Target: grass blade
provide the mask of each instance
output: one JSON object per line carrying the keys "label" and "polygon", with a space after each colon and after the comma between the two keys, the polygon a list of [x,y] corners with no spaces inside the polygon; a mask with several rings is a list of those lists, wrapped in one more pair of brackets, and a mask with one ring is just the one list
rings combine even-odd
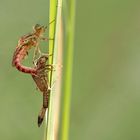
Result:
{"label": "grass blade", "polygon": [[[75,0],[64,0],[64,12],[65,26],[66,46],[65,44],[66,50],[66,64],[65,68],[64,85],[64,94],[62,108],[62,120],[61,137],[60,135],[61,140],[68,140],[69,138],[69,123],[70,109],[71,91],[72,77],[73,61],[73,57],[74,39],[74,35],[75,17]],[[67,5],[67,3],[68,1],[69,5]]]}
{"label": "grass blade", "polygon": [[[52,58],[50,58],[50,64],[58,65],[58,53],[60,46],[61,48],[61,43],[59,41],[60,28],[61,14],[62,0],[51,0],[50,3],[50,18],[49,20],[50,22],[54,20],[55,18],[55,22],[54,23],[50,25],[49,36],[49,38],[54,38],[54,41],[50,41],[49,44],[49,54],[53,54]],[[50,96],[48,112],[47,120],[46,125],[47,125],[46,127],[45,140],[57,140],[57,130],[58,128],[56,124],[56,118],[58,121],[58,108],[56,108],[56,106],[58,107],[60,102],[56,102],[56,97],[57,97],[58,100],[58,96],[56,96],[58,94],[56,88],[57,88],[57,84],[58,80],[56,82],[57,76],[60,73],[61,69],[58,69],[56,66],[57,70],[51,73],[50,74],[50,85],[54,85],[52,84],[55,83],[55,85],[51,91]],[[55,104],[57,103],[57,105]]]}

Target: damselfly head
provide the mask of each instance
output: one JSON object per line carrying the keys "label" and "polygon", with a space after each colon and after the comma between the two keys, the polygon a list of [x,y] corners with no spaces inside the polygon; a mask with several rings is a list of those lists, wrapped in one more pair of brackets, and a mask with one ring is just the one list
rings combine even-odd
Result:
{"label": "damselfly head", "polygon": [[35,24],[37,25],[33,26],[33,30],[35,31],[40,30],[45,27],[40,25],[41,24]]}
{"label": "damselfly head", "polygon": [[40,56],[37,61],[37,65],[41,65],[40,64],[42,65],[45,64],[49,57],[49,55],[45,54],[41,56]]}

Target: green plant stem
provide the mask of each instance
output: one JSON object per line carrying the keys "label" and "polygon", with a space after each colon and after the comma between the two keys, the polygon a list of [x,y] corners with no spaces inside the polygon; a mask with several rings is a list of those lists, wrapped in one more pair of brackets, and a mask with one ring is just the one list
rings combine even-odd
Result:
{"label": "green plant stem", "polygon": [[[70,107],[71,93],[72,75],[73,61],[73,57],[74,39],[74,34],[75,16],[75,0],[69,0],[69,9],[65,8],[64,11],[64,16],[68,16],[64,19],[66,19],[65,23],[66,25],[66,46],[65,46],[67,51],[66,54],[66,65],[65,69],[64,84],[63,86],[65,87],[64,90],[64,96],[63,100],[64,100],[63,104],[62,115],[62,123],[61,136],[61,140],[68,140],[69,138],[69,125]],[[65,0],[65,4],[63,5],[67,6],[66,4],[66,0]],[[66,11],[67,10],[69,11]]]}
{"label": "green plant stem", "polygon": [[[52,64],[56,65],[57,63],[57,55],[59,46],[58,45],[58,36],[60,29],[61,11],[62,4],[62,0],[50,0],[50,18],[49,20],[50,22],[54,20],[56,21],[54,23],[50,25],[49,32],[49,38],[54,38],[54,41],[51,40],[49,43],[49,54],[52,54],[52,58],[51,56],[49,63]],[[56,86],[56,82],[57,72],[58,74],[57,68],[55,71],[51,72],[49,78],[50,76],[49,83],[50,81],[50,86],[51,88],[54,83],[55,85],[51,90],[49,101],[49,104],[48,113],[46,125],[47,125],[46,129],[45,140],[53,140],[58,138],[56,136],[55,138],[56,132],[54,131],[58,131],[55,129],[55,125],[56,113],[55,109],[56,103],[55,105],[56,92],[57,92],[55,88]]]}

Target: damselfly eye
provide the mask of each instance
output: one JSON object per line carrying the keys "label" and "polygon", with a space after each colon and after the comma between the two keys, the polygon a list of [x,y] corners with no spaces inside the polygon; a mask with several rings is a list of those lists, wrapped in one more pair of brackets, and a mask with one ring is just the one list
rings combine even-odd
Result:
{"label": "damselfly eye", "polygon": [[32,28],[35,30],[41,29],[43,27],[39,24],[37,24]]}
{"label": "damselfly eye", "polygon": [[46,59],[47,61],[46,57],[42,56],[38,59],[37,64],[38,66],[38,64],[42,64],[46,63]]}
{"label": "damselfly eye", "polygon": [[42,57],[41,62],[41,63],[45,63],[47,59],[46,57]]}

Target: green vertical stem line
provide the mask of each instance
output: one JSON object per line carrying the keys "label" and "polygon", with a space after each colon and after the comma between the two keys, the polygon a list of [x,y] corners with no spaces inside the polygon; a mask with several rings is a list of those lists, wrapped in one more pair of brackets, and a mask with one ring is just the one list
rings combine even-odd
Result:
{"label": "green vertical stem line", "polygon": [[[58,45],[58,35],[60,30],[61,12],[62,4],[62,0],[50,0],[50,17],[49,21],[51,22],[51,21],[55,20],[54,24],[50,25],[49,36],[49,38],[54,38],[54,41],[50,41],[49,44],[49,54],[52,54],[52,58],[51,56],[49,63],[52,64],[57,65],[57,55],[59,46]],[[58,131],[55,128],[56,125],[55,124],[56,115],[55,106],[55,99],[57,91],[55,90],[57,82],[56,83],[57,73],[57,69],[49,74],[50,78],[49,83],[50,81],[50,88],[54,83],[55,85],[51,90],[50,94],[49,103],[48,113],[46,125],[47,125],[46,130],[47,128],[46,133],[45,140],[53,140],[58,138],[56,137],[55,136],[56,132],[54,131]]]}
{"label": "green vertical stem line", "polygon": [[[52,92],[50,94],[49,105],[48,110],[46,116],[45,131],[45,133],[44,140],[53,140],[54,136],[53,128],[54,124],[54,118],[50,116],[53,116],[54,111],[53,110],[53,96],[50,96],[53,95]],[[56,8],[57,0],[50,0],[50,4],[49,17],[49,22],[53,22],[51,21],[55,20],[56,16]],[[54,39],[55,37],[54,38],[55,34],[55,22],[54,22],[50,24],[49,27],[49,38]],[[54,51],[54,40],[49,40],[49,54],[52,54],[53,56]],[[53,62],[53,58],[54,56],[50,57],[49,60],[49,64],[52,64]],[[51,79],[52,73],[49,73],[49,82],[51,85]]]}
{"label": "green vertical stem line", "polygon": [[[56,10],[57,6],[57,0],[50,0],[50,10],[49,14],[50,12],[49,18],[49,22],[53,22],[51,21],[55,20],[50,26],[49,34],[49,38],[54,39],[55,39],[55,29],[56,23],[55,25],[56,21],[56,12],[57,8]],[[49,42],[49,53],[52,54],[54,53],[54,42],[55,41],[51,40]],[[54,54],[53,57],[50,57],[49,62],[51,65],[53,62],[53,60]],[[51,80],[50,81],[51,83]]]}
{"label": "green vertical stem line", "polygon": [[[61,140],[68,140],[69,138],[69,128],[70,112],[70,105],[71,95],[72,79],[73,60],[73,55],[74,43],[74,39],[75,23],[75,0],[70,0],[69,3],[68,11],[66,11],[66,14],[63,14],[67,16],[65,19],[66,19],[65,23],[66,29],[66,46],[65,46],[67,51],[66,62],[66,67],[64,79],[64,96],[63,100],[64,100],[63,104],[62,115],[62,123],[61,136]],[[67,10],[66,7],[65,10]]]}
{"label": "green vertical stem line", "polygon": [[[58,63],[58,52],[61,50],[59,50],[61,46],[59,45],[61,45],[59,40],[60,36],[61,29],[59,28],[61,27],[60,24],[61,20],[62,4],[62,0],[58,0],[57,3],[56,21],[55,36],[54,49],[55,47],[54,55],[53,64],[54,64],[58,65],[59,61]],[[57,121],[58,113],[57,107],[59,106],[59,102],[55,102],[54,105],[55,111],[54,115],[55,114],[53,117],[54,117],[54,124],[55,122],[54,127],[55,127],[54,129],[55,133],[54,131],[55,135],[54,140],[58,140],[58,133],[57,135],[58,130],[56,130],[60,127],[57,126],[59,123],[58,124]],[[56,68],[56,74],[55,72],[52,76],[52,79],[53,83],[56,83],[55,88],[55,92],[51,93],[54,94],[55,98],[54,98],[55,100],[53,101],[57,101],[56,97],[57,97],[58,94],[57,85],[62,86],[60,85],[59,85],[58,81],[59,71],[58,66],[56,66],[57,70]],[[57,125],[55,124],[57,123],[57,124]]]}

